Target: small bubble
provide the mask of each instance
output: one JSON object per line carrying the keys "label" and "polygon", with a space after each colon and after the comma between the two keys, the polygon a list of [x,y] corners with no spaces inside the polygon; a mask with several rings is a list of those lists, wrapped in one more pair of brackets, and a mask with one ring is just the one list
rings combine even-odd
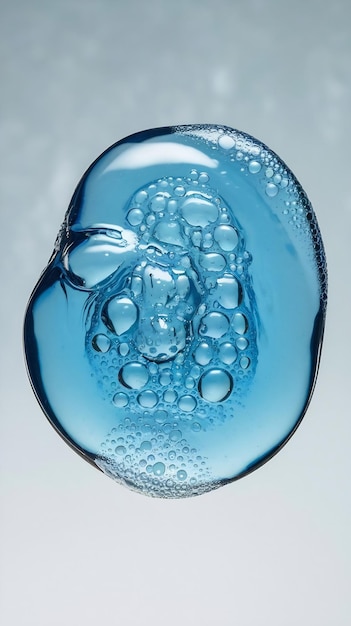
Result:
{"label": "small bubble", "polygon": [[177,394],[173,389],[169,389],[165,391],[163,395],[163,399],[168,403],[174,403],[177,399]]}
{"label": "small bubble", "polygon": [[201,430],[201,426],[198,422],[194,422],[191,427],[194,432],[199,432]]}
{"label": "small bubble", "polygon": [[194,365],[191,370],[190,373],[193,378],[198,378],[201,372],[200,367],[198,365]]}
{"label": "small bubble", "polygon": [[230,252],[234,250],[237,246],[239,241],[238,234],[235,228],[229,225],[224,225],[224,224],[215,228],[214,235],[214,239],[219,245],[223,251]]}
{"label": "small bubble", "polygon": [[186,480],[187,476],[187,472],[184,470],[180,470],[177,472],[177,476],[178,480],[182,481]]}
{"label": "small bubble", "polygon": [[245,356],[240,359],[240,364],[241,368],[245,370],[249,367],[250,363],[250,359],[247,357]]}
{"label": "small bubble", "polygon": [[153,465],[153,473],[157,476],[162,476],[165,472],[165,466],[162,462],[158,462]]}
{"label": "small bubble", "polygon": [[123,456],[126,452],[126,448],[122,445],[120,445],[115,448],[115,453],[119,456]]}
{"label": "small bubble", "polygon": [[167,411],[163,410],[157,410],[154,414],[154,418],[156,422],[160,424],[164,424],[168,417],[168,415]]}
{"label": "small bubble", "polygon": [[233,316],[232,325],[234,329],[237,334],[243,334],[247,331],[248,325],[246,317],[241,313],[237,313]]}
{"label": "small bubble", "polygon": [[248,341],[245,337],[239,337],[236,341],[236,345],[239,350],[243,350],[247,348],[249,342]]}
{"label": "small bubble", "polygon": [[220,345],[219,352],[219,357],[222,362],[228,365],[231,365],[236,360],[237,356],[237,352],[234,346],[229,342],[224,342],[224,343]]}
{"label": "small bubble", "polygon": [[219,146],[225,150],[229,150],[233,148],[235,144],[235,140],[230,136],[224,134],[219,137],[218,142]]}
{"label": "small bubble", "polygon": [[204,227],[216,221],[218,217],[218,209],[215,204],[214,204],[202,195],[199,194],[195,196],[186,197],[182,202],[182,214],[190,226],[199,226]]}
{"label": "small bubble", "polygon": [[143,212],[140,209],[136,208],[132,209],[128,212],[127,219],[130,225],[135,226],[140,225],[143,220],[144,216]]}
{"label": "small bubble", "polygon": [[135,197],[136,202],[141,204],[147,200],[148,198],[148,193],[144,190],[142,190],[138,192]]}
{"label": "small bubble", "polygon": [[228,330],[229,326],[229,322],[228,318],[224,314],[217,312],[211,312],[203,317],[201,321],[200,332],[201,334],[217,339],[223,336]]}
{"label": "small bubble", "polygon": [[185,188],[182,186],[178,186],[174,188],[174,192],[176,196],[181,197],[185,195]]}
{"label": "small bubble", "polygon": [[262,166],[261,165],[258,161],[254,160],[253,160],[251,161],[250,162],[248,168],[250,172],[250,173],[255,174],[260,172]]}
{"label": "small bubble", "polygon": [[152,445],[150,441],[146,440],[140,444],[140,449],[143,451],[148,451],[152,449]]}
{"label": "small bubble", "polygon": [[127,332],[133,326],[137,319],[138,311],[137,307],[131,299],[123,296],[119,296],[110,300],[105,307],[102,313],[102,319],[106,326],[113,332],[119,336]]}
{"label": "small bubble", "polygon": [[200,255],[200,265],[205,269],[209,271],[219,272],[225,268],[226,262],[225,258],[221,254],[215,253],[209,253]]}
{"label": "small bubble", "polygon": [[95,335],[92,341],[92,345],[94,349],[98,352],[106,353],[110,349],[111,343],[110,339],[105,335],[103,334],[99,334]]}
{"label": "small bubble", "polygon": [[190,395],[183,395],[183,396],[179,398],[178,405],[178,406],[181,410],[186,412],[190,412],[194,410],[197,404],[195,398]]}
{"label": "small bubble", "polygon": [[160,376],[159,381],[162,386],[167,386],[171,384],[171,376],[170,372],[163,372]]}
{"label": "small bubble", "polygon": [[223,401],[228,398],[231,393],[233,386],[233,381],[231,375],[222,369],[213,369],[204,373],[200,379],[199,384],[199,391],[201,396],[206,400],[213,403]]}
{"label": "small bubble", "polygon": [[118,376],[119,380],[125,387],[133,389],[138,389],[144,386],[147,382],[149,377],[148,372],[145,366],[140,363],[136,362],[131,362],[123,366],[120,371]]}
{"label": "small bubble", "polygon": [[116,393],[113,398],[113,403],[115,406],[120,408],[128,405],[128,397],[125,393],[119,392],[120,393]]}
{"label": "small bubble", "polygon": [[212,350],[211,346],[207,343],[206,342],[202,342],[196,349],[194,355],[194,357],[196,361],[199,365],[207,365],[211,360],[213,356]]}
{"label": "small bubble", "polygon": [[267,183],[265,191],[267,196],[271,197],[275,197],[278,193],[278,187],[273,183]]}
{"label": "small bubble", "polygon": [[224,277],[217,279],[217,283],[216,296],[219,302],[224,308],[229,309],[233,309],[239,306],[241,302],[242,298],[242,289],[240,284],[234,276],[230,274],[225,274]]}
{"label": "small bubble", "polygon": [[209,177],[207,173],[204,172],[200,173],[200,174],[198,179],[199,183],[204,184],[208,182],[209,181]]}
{"label": "small bubble", "polygon": [[151,207],[153,211],[158,212],[165,210],[167,197],[169,197],[169,194],[165,195],[164,193],[159,193],[154,196],[151,202]]}
{"label": "small bubble", "polygon": [[179,441],[182,437],[182,432],[179,430],[172,430],[169,435],[169,439],[174,442],[175,442]]}
{"label": "small bubble", "polygon": [[129,345],[126,343],[121,343],[119,346],[119,352],[121,356],[125,357],[129,352]]}
{"label": "small bubble", "polygon": [[194,379],[190,376],[188,376],[185,380],[185,387],[190,390],[191,389],[193,389],[195,385],[195,383]]}
{"label": "small bubble", "polygon": [[142,407],[147,408],[151,408],[155,407],[158,401],[158,396],[151,390],[145,390],[139,394],[137,398],[138,402]]}
{"label": "small bubble", "polygon": [[173,199],[170,199],[168,202],[167,206],[167,210],[170,215],[174,215],[177,212],[178,204],[177,200]]}

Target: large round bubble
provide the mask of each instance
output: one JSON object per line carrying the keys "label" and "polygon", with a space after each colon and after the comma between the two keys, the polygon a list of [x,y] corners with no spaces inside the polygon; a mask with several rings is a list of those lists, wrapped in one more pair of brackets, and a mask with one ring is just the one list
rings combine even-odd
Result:
{"label": "large round bubble", "polygon": [[55,245],[54,252],[30,299],[25,320],[25,348],[30,379],[43,410],[57,431],[80,455],[114,479],[144,494],[162,497],[181,497],[201,494],[240,477],[257,468],[281,448],[302,419],[314,387],[322,341],[326,300],[326,268],[322,241],[311,205],[293,174],[277,156],[260,142],[241,132],[222,126],[186,126],[157,129],[133,135],[112,146],[95,161],[77,186]]}

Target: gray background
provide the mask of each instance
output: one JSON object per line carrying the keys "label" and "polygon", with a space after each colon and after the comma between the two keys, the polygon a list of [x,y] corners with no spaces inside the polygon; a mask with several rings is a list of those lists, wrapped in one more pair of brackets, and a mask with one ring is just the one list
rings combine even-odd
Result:
{"label": "gray background", "polygon": [[[1,571],[1,620],[7,626],[46,626],[111,624],[159,626],[180,624],[268,626],[345,626],[350,623],[350,441],[349,376],[350,322],[349,249],[351,218],[350,171],[350,0],[215,0],[82,1],[76,0],[1,0],[1,290]],[[330,281],[330,299],[323,357],[316,391],[306,418],[292,440],[277,457],[247,478],[203,497],[182,501],[152,500],[127,491],[87,465],[60,440],[41,413],[26,378],[21,345],[22,322],[27,298],[50,254],[54,239],[77,181],[93,159],[110,144],[132,132],[161,125],[195,122],[223,123],[249,132],[269,145],[286,161],[303,185],[316,210],[327,251]]]}

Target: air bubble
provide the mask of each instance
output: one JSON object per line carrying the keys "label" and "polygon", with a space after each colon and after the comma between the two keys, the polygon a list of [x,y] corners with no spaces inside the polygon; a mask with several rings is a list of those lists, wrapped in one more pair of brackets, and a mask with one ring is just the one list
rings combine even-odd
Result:
{"label": "air bubble", "polygon": [[172,430],[169,435],[169,439],[173,442],[175,442],[179,441],[182,437],[182,432],[179,430]]}
{"label": "air bubble", "polygon": [[127,216],[127,219],[130,225],[135,226],[140,225],[143,220],[144,216],[143,212],[139,209],[135,208],[135,209],[130,210]]}
{"label": "air bubble", "polygon": [[136,202],[141,204],[147,200],[148,198],[148,194],[145,190],[141,190],[136,194],[135,199]]}
{"label": "air bubble", "polygon": [[231,365],[236,360],[237,356],[237,352],[235,346],[234,346],[229,342],[225,342],[219,346],[219,357],[222,362],[228,365]]}
{"label": "air bubble", "polygon": [[132,278],[131,287],[133,294],[134,297],[139,296],[142,292],[143,282],[141,277],[137,276],[133,276]]}
{"label": "air bubble", "polygon": [[190,395],[183,395],[183,396],[179,398],[178,405],[179,409],[186,412],[192,412],[196,407],[197,403],[194,397]]}
{"label": "air bubble", "polygon": [[125,333],[133,326],[137,319],[138,310],[133,301],[127,297],[120,296],[109,301],[106,308],[103,313],[103,320],[106,325],[111,331],[116,333],[118,336]]}
{"label": "air bubble", "polygon": [[200,263],[203,268],[209,271],[219,272],[225,268],[226,262],[225,258],[221,255],[217,253],[210,253],[206,254],[202,254],[200,258]]}
{"label": "air bubble", "polygon": [[128,405],[128,397],[125,393],[121,392],[119,392],[115,394],[113,398],[113,402],[116,407],[124,407]]}
{"label": "air bubble", "polygon": [[154,464],[152,470],[153,468],[153,473],[157,476],[162,476],[165,472],[165,467],[164,463],[160,462],[158,462]]}
{"label": "air bubble", "polygon": [[185,188],[182,186],[178,186],[174,188],[174,192],[176,196],[181,197],[185,195]]}
{"label": "air bubble", "polygon": [[235,143],[235,140],[230,136],[224,134],[219,137],[218,142],[219,146],[225,150],[230,150],[234,147]]}
{"label": "air bubble", "polygon": [[166,196],[164,193],[159,193],[154,196],[151,202],[151,209],[156,212],[159,212],[164,210],[166,206],[166,202],[169,195]]}
{"label": "air bubble", "polygon": [[194,379],[190,376],[188,376],[185,380],[185,387],[190,390],[191,389],[193,389],[195,385],[195,383]]}
{"label": "air bubble", "polygon": [[169,389],[165,391],[163,395],[163,399],[168,403],[174,403],[177,399],[177,394],[174,390],[170,389]]}
{"label": "air bubble", "polygon": [[126,450],[125,446],[121,445],[120,445],[115,448],[115,453],[119,456],[124,456],[126,454]]}
{"label": "air bubble", "polygon": [[240,364],[241,368],[245,370],[249,367],[250,363],[250,359],[247,357],[245,356],[240,359]]}
{"label": "air bubble", "polygon": [[110,349],[111,343],[110,339],[105,335],[103,334],[99,334],[95,335],[92,341],[92,345],[94,349],[98,352],[106,353]]}
{"label": "air bubble", "polygon": [[235,228],[231,226],[227,225],[222,225],[215,228],[214,233],[214,237],[216,241],[223,251],[231,252],[237,247],[238,243],[238,234]]}
{"label": "air bubble", "polygon": [[198,179],[199,183],[204,184],[208,182],[209,181],[209,177],[207,173],[203,172],[199,175]]}
{"label": "air bubble", "polygon": [[152,449],[152,445],[150,441],[146,440],[144,440],[140,445],[140,449],[144,452],[148,451]]}
{"label": "air bubble", "polygon": [[187,472],[184,470],[180,470],[177,472],[177,476],[178,480],[182,481],[186,480],[187,476]]}
{"label": "air bubble", "polygon": [[212,350],[211,346],[207,343],[202,341],[196,349],[194,355],[194,357],[196,361],[199,365],[207,365],[211,360],[213,356]]}
{"label": "air bubble", "polygon": [[199,383],[199,392],[203,399],[212,403],[221,402],[228,398],[231,393],[233,386],[233,379],[229,373],[221,369],[211,369],[201,376]]}
{"label": "air bubble", "polygon": [[143,407],[146,408],[152,408],[156,406],[158,402],[158,397],[156,393],[149,389],[144,391],[139,394],[137,399],[139,404]]}
{"label": "air bubble", "polygon": [[260,172],[262,166],[261,166],[260,162],[256,161],[257,160],[253,160],[249,162],[248,170],[249,168],[250,173],[255,174]]}
{"label": "air bubble", "polygon": [[233,317],[232,324],[233,328],[237,334],[243,334],[247,331],[248,325],[246,317],[241,313],[236,313]]}
{"label": "air bubble", "polygon": [[229,322],[228,318],[224,314],[217,312],[211,312],[203,317],[201,321],[200,331],[199,332],[204,335],[217,339],[223,336],[228,330],[229,326]]}
{"label": "air bubble", "polygon": [[180,246],[184,246],[184,240],[181,231],[180,226],[177,222],[167,221],[163,221],[158,224],[155,230],[155,235],[158,240],[163,243],[175,245]]}
{"label": "air bubble", "polygon": [[216,221],[218,217],[218,209],[215,204],[214,204],[204,197],[199,194],[198,195],[185,198],[181,206],[182,214],[189,225],[194,226],[199,226],[204,227]]}
{"label": "air bubble", "polygon": [[217,279],[216,297],[219,303],[226,309],[234,309],[238,307],[241,303],[242,297],[242,290],[240,285],[236,278],[229,274],[221,278]]}
{"label": "air bubble", "polygon": [[277,186],[273,183],[267,183],[265,190],[267,196],[271,197],[275,197],[278,193],[279,190]]}
{"label": "air bubble", "polygon": [[146,367],[140,363],[136,362],[130,362],[121,368],[120,372],[118,377],[120,381],[125,387],[133,389],[138,389],[144,387],[148,381],[149,376]]}
{"label": "air bubble", "polygon": [[128,355],[130,350],[129,345],[126,343],[121,343],[119,346],[118,350],[120,355],[124,357]]}
{"label": "air bubble", "polygon": [[239,350],[243,350],[247,348],[249,343],[247,339],[244,337],[239,337],[236,341],[236,345]]}

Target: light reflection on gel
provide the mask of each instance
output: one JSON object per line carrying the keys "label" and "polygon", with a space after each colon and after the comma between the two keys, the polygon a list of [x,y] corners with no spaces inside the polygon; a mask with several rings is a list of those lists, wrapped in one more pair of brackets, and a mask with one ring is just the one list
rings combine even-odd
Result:
{"label": "light reflection on gel", "polygon": [[301,421],[311,397],[318,367],[326,309],[326,266],[322,241],[311,205],[293,174],[274,153],[256,139],[230,128],[218,126],[185,126],[157,129],[132,135],[111,147],[89,168],[77,187],[56,242],[54,252],[31,297],[25,318],[25,349],[30,380],[44,412],[57,431],[82,457],[122,484],[147,495],[169,498],[197,495],[219,487],[256,469],[280,449]]}

